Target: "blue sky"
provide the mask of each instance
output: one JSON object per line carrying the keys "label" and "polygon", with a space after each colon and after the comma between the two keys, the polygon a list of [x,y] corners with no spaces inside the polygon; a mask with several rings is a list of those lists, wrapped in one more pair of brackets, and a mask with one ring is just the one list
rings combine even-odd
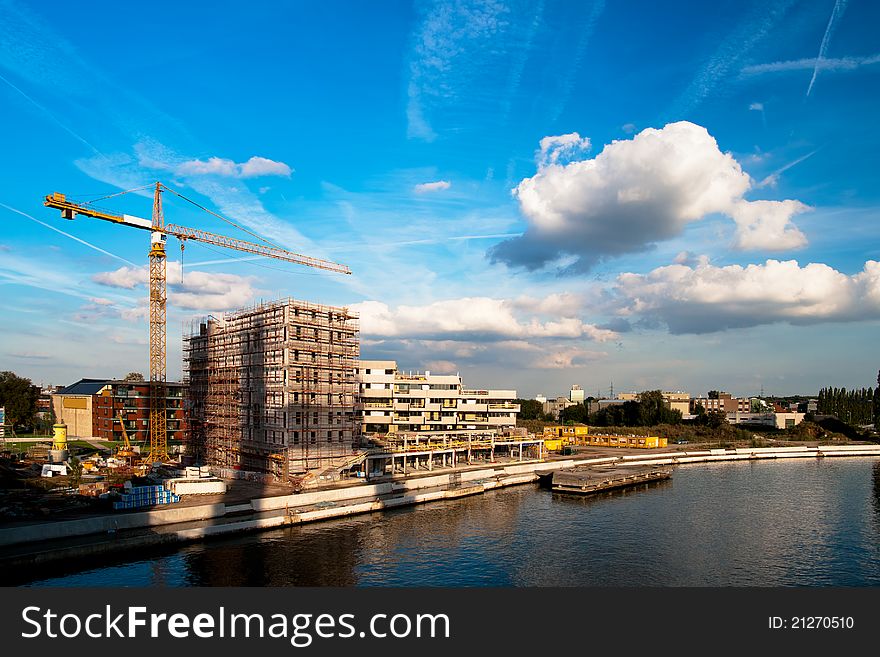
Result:
{"label": "blue sky", "polygon": [[[355,272],[349,277],[188,243],[181,268],[178,243],[169,238],[169,377],[181,376],[181,336],[193,318],[283,296],[352,307],[361,314],[363,357],[395,358],[403,368],[461,372],[469,386],[516,388],[524,396],[563,394],[576,382],[590,393],[661,387],[700,393],[715,387],[738,393],[810,394],[825,386],[869,386],[880,366],[876,339],[880,317],[880,186],[878,180],[880,93],[880,5],[866,0],[751,2],[288,2],[153,3],[148,10],[111,2],[75,3],[0,1],[0,165],[5,183],[0,188],[0,366],[47,384],[147,370],[146,234],[83,217],[69,223],[42,206],[42,196],[56,190],[85,201],[157,180],[293,251],[345,263]],[[248,239],[246,234],[166,194],[166,221]],[[150,196],[134,193],[98,203],[111,211],[149,217]]]}

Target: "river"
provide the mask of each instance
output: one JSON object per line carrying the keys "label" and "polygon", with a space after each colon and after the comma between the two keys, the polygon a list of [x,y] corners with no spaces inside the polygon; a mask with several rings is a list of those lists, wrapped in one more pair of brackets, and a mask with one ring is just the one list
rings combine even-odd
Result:
{"label": "river", "polygon": [[75,572],[24,574],[29,586],[528,586],[880,586],[880,459],[869,457],[837,458],[678,465],[669,481],[587,498],[556,495],[531,485],[495,490],[478,496],[187,545],[179,548],[138,555],[128,561],[104,559]]}

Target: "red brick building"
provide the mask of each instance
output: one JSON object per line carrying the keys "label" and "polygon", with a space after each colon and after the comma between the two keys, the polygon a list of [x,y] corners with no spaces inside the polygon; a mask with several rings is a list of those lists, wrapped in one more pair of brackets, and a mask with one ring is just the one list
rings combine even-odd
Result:
{"label": "red brick building", "polygon": [[[149,442],[149,383],[113,380],[83,379],[54,395],[56,417],[67,422],[69,434],[84,437],[93,437],[104,440],[123,440],[122,430],[116,417],[121,414],[130,441],[136,443]],[[167,423],[169,440],[182,441],[186,421],[183,403],[185,384],[170,382],[166,384]]]}

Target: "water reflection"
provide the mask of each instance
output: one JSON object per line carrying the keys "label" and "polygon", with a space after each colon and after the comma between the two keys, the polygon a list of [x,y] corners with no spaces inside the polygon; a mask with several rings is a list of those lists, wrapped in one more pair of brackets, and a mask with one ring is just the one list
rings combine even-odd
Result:
{"label": "water reflection", "polygon": [[44,579],[36,585],[309,586],[767,586],[880,586],[880,463],[876,459],[836,458],[819,461],[761,462],[677,467],[671,480],[649,484],[642,490],[608,492],[595,497],[563,496],[529,486],[491,491],[485,495],[190,545],[128,563],[106,564],[83,572]]}

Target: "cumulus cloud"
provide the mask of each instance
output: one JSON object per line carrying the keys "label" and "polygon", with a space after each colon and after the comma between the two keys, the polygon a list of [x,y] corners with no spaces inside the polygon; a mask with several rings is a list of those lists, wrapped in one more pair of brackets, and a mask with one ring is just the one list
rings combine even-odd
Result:
{"label": "cumulus cloud", "polygon": [[444,180],[437,181],[418,184],[414,185],[414,193],[421,194],[445,190],[451,188],[451,182]]}
{"label": "cumulus cloud", "polygon": [[659,320],[667,325],[671,333],[704,333],[781,322],[803,325],[837,321],[856,321],[880,317],[880,262],[868,261],[861,272],[853,275],[844,274],[824,264],[811,263],[801,267],[796,260],[780,261],[771,259],[762,264],[716,267],[704,260],[694,266],[678,264],[661,267],[646,274],[625,273],[617,278],[615,291],[621,301],[621,314],[641,316],[649,321]]}
{"label": "cumulus cloud", "polygon": [[92,276],[92,280],[97,283],[105,286],[117,288],[132,289],[139,285],[147,283],[148,277],[147,267],[129,267],[125,266],[116,270],[108,272],[100,272]]}
{"label": "cumulus cloud", "polygon": [[244,178],[248,178],[266,176],[276,176],[289,177],[292,173],[292,169],[285,163],[257,156],[252,156],[248,161],[240,165],[239,177]]}
{"label": "cumulus cloud", "polygon": [[561,158],[570,158],[580,153],[586,152],[590,149],[591,143],[588,138],[581,138],[577,132],[556,136],[549,136],[545,137],[540,140],[540,147],[536,155],[536,160],[541,167],[551,164],[557,164]]}
{"label": "cumulus cloud", "polygon": [[689,122],[677,122],[660,129],[645,129],[631,139],[614,141],[593,159],[574,161],[564,165],[550,161],[540,165],[535,176],[522,180],[513,192],[529,224],[523,235],[497,244],[488,254],[493,261],[536,270],[566,255],[576,256],[573,271],[586,271],[604,258],[647,250],[657,242],[680,236],[688,224],[718,212],[736,221],[735,247],[743,249],[784,250],[803,246],[807,240],[791,221],[792,216],[809,208],[798,201],[748,201],[743,197],[755,184],[730,153],[721,153],[714,138],[702,127]]}
{"label": "cumulus cloud", "polygon": [[[193,270],[184,273],[178,261],[168,261],[166,270],[169,304],[182,309],[219,311],[234,309],[251,303],[260,293],[253,287],[254,279],[237,275]],[[117,270],[95,274],[92,278],[97,283],[111,287],[131,289],[148,283],[148,267],[122,267]],[[141,317],[141,309],[130,311],[122,311],[125,319],[137,319]]]}
{"label": "cumulus cloud", "polygon": [[186,161],[176,166],[174,172],[181,176],[199,176],[210,175],[235,178],[250,178],[266,176],[277,176],[288,177],[292,174],[292,170],[287,164],[258,156],[254,156],[243,163],[237,163],[230,159],[212,157],[205,161],[197,159]]}
{"label": "cumulus cloud", "polygon": [[352,309],[360,315],[360,325],[363,335],[374,337],[444,338],[450,340],[471,340],[509,338],[553,338],[586,339],[602,342],[613,339],[616,335],[613,331],[601,329],[574,316],[557,317],[543,320],[536,316],[520,318],[515,311],[523,306],[505,300],[485,297],[472,297],[434,302],[420,307],[401,305],[394,309],[379,301],[367,301],[353,305]]}

